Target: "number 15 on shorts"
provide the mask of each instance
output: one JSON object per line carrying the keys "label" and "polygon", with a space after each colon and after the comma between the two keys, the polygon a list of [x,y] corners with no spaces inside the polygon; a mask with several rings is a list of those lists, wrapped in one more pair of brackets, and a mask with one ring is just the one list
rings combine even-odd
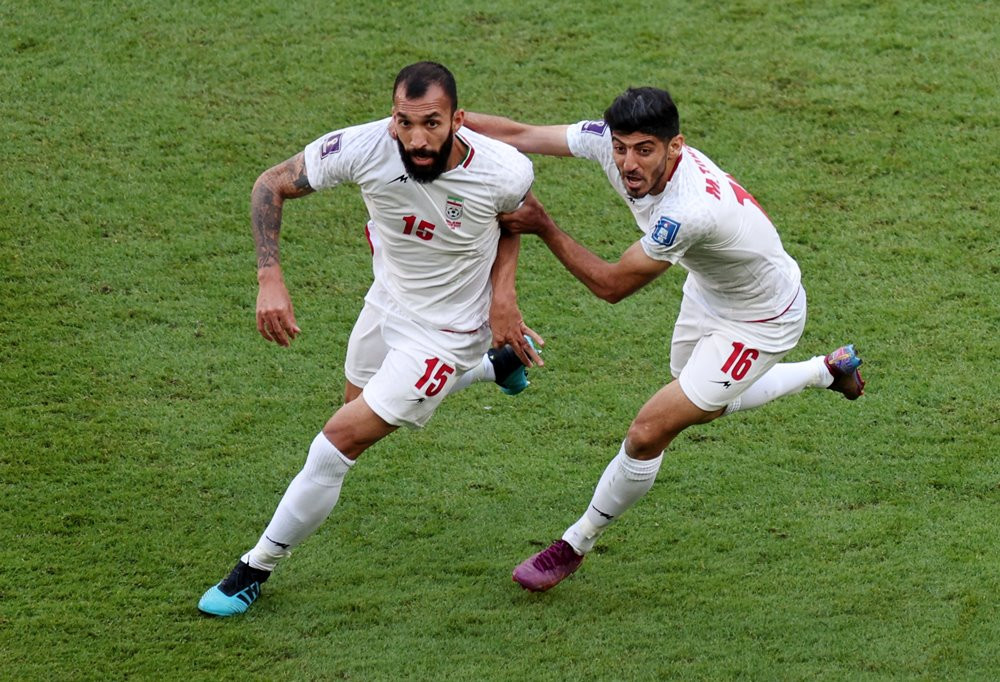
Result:
{"label": "number 15 on shorts", "polygon": [[415,384],[416,390],[424,390],[425,396],[432,397],[438,394],[444,387],[449,377],[456,372],[454,368],[436,358],[429,358],[425,360],[426,369],[423,375]]}

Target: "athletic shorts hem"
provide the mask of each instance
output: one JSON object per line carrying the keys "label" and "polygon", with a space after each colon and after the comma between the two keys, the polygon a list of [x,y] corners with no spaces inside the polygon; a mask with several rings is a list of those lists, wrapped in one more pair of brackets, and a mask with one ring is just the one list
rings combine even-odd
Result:
{"label": "athletic shorts hem", "polygon": [[395,427],[405,427],[417,429],[423,428],[429,420],[433,413],[429,414],[420,423],[403,420],[399,415],[393,415],[386,406],[379,403],[368,396],[362,391],[361,397],[372,411],[386,422]]}
{"label": "athletic shorts hem", "polygon": [[693,386],[690,385],[683,373],[677,379],[684,394],[689,400],[699,408],[707,412],[714,412],[724,408],[728,405],[730,401],[720,405],[714,405],[706,401],[697,394]]}

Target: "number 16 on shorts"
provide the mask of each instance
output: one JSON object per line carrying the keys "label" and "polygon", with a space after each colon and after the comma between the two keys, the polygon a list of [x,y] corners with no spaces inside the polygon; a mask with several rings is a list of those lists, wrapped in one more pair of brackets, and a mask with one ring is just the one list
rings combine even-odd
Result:
{"label": "number 16 on shorts", "polygon": [[744,378],[751,368],[753,362],[760,356],[760,352],[755,349],[746,347],[743,343],[734,341],[732,344],[733,350],[721,368],[722,374],[729,374],[734,380],[738,381]]}

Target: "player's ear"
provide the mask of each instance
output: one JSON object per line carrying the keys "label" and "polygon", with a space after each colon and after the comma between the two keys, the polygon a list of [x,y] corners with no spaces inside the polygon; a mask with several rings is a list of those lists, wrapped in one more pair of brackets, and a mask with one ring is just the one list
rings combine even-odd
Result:
{"label": "player's ear", "polygon": [[456,131],[464,125],[465,115],[465,111],[462,109],[458,109],[455,113],[453,117],[453,131]]}
{"label": "player's ear", "polygon": [[672,138],[668,144],[669,151],[672,156],[680,154],[682,149],[684,145],[684,138],[682,134],[678,134]]}
{"label": "player's ear", "polygon": [[394,116],[390,121],[388,128],[389,133],[391,138],[395,140],[398,140],[397,132],[396,127],[395,120]]}

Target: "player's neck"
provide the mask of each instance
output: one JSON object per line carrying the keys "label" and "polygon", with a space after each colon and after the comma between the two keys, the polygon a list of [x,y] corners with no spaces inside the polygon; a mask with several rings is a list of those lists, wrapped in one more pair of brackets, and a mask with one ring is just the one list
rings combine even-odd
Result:
{"label": "player's neck", "polygon": [[667,162],[667,168],[654,188],[648,193],[653,196],[658,196],[665,190],[667,185],[673,177],[683,156],[683,153],[679,153],[675,159]]}
{"label": "player's neck", "polygon": [[465,162],[470,152],[470,148],[456,132],[451,152],[449,156],[446,172],[454,169]]}

